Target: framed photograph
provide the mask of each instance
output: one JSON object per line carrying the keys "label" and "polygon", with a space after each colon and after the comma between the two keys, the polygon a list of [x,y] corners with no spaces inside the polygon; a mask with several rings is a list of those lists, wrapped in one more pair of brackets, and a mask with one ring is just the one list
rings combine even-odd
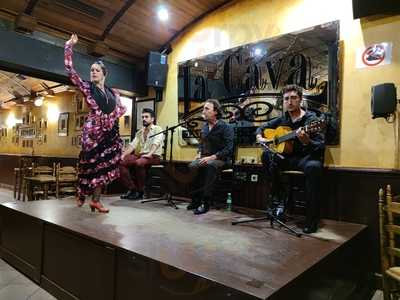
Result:
{"label": "framed photograph", "polygon": [[43,129],[47,129],[47,120],[46,120],[42,118],[38,121],[38,128]]}
{"label": "framed photograph", "polygon": [[124,118],[124,128],[130,128],[130,117],[129,115],[125,115]]}
{"label": "framed photograph", "polygon": [[76,113],[81,113],[85,111],[85,102],[83,96],[81,92],[77,91],[75,95],[75,101],[76,109]]}
{"label": "framed photograph", "polygon": [[64,112],[59,115],[58,126],[58,136],[68,136],[68,124],[69,114],[68,112]]}
{"label": "framed photograph", "polygon": [[19,134],[20,136],[25,139],[31,139],[35,138],[36,134],[36,128],[34,127],[23,127],[18,130],[20,131]]}
{"label": "framed photograph", "polygon": [[82,130],[82,128],[84,124],[86,118],[86,114],[77,114],[75,120],[75,130]]}

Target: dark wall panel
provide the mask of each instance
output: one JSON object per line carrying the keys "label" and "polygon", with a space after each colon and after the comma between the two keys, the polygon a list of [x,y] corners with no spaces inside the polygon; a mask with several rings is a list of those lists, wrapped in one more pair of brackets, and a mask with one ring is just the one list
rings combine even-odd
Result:
{"label": "dark wall panel", "polygon": [[30,216],[19,213],[10,213],[10,209],[3,207],[0,208],[1,224],[1,247],[2,257],[7,260],[8,260],[21,271],[37,282],[40,282],[41,262],[42,238],[43,222]]}
{"label": "dark wall panel", "polygon": [[57,285],[58,284],[71,294],[80,299],[87,299],[106,300],[113,299],[114,285],[114,248],[108,247],[102,244],[98,244],[91,240],[79,237],[50,225],[46,225],[44,230],[43,261],[43,277]]}

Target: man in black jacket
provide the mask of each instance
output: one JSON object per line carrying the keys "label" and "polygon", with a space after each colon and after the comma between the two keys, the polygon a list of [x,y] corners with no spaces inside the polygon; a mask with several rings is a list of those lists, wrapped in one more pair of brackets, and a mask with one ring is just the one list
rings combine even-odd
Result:
{"label": "man in black jacket", "polygon": [[292,169],[302,170],[305,174],[306,180],[306,222],[303,231],[307,233],[317,232],[319,219],[320,190],[322,170],[322,162],[325,146],[324,134],[319,132],[308,134],[303,127],[317,120],[315,113],[301,109],[302,93],[302,88],[295,85],[288,85],[282,89],[283,103],[285,113],[280,117],[272,120],[266,123],[257,129],[256,136],[258,142],[267,142],[263,135],[264,130],[268,128],[275,129],[280,126],[287,126],[296,131],[296,136],[293,142],[293,152],[282,159],[273,155],[268,151],[264,151],[262,155],[262,162],[266,169],[272,180],[272,189],[271,194],[277,197],[279,184],[279,170]]}
{"label": "man in black jacket", "polygon": [[234,133],[232,128],[221,119],[222,111],[220,103],[214,99],[208,99],[205,103],[202,112],[205,123],[201,131],[201,139],[198,150],[198,153],[194,160],[189,164],[190,171],[198,171],[193,182],[192,201],[187,208],[189,210],[194,210],[194,214],[201,214],[205,213],[209,210],[209,206],[213,184],[217,176],[218,172],[231,163],[233,148],[233,141]]}

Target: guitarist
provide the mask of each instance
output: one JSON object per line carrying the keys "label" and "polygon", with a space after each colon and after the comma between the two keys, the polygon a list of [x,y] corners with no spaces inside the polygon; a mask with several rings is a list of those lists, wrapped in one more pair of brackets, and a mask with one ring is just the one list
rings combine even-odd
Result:
{"label": "guitarist", "polygon": [[282,116],[271,120],[259,127],[256,132],[256,137],[258,142],[267,142],[263,135],[264,129],[275,129],[281,126],[287,126],[296,131],[296,135],[293,141],[293,150],[291,154],[284,154],[284,159],[280,156],[275,155],[269,151],[265,150],[262,155],[262,162],[272,180],[272,189],[271,193],[272,197],[277,197],[279,188],[279,170],[293,169],[303,171],[306,179],[306,222],[302,232],[307,233],[317,232],[319,219],[320,191],[324,149],[325,145],[324,134],[318,132],[311,134],[306,133],[303,127],[309,124],[317,119],[316,114],[310,111],[306,111],[301,108],[302,96],[302,88],[296,85],[287,85],[282,90],[284,113]]}

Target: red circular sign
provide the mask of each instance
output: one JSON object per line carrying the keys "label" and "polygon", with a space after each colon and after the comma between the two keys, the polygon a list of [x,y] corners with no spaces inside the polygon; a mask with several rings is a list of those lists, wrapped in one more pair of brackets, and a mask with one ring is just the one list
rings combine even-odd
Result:
{"label": "red circular sign", "polygon": [[375,44],[377,45],[368,46],[370,47],[366,48],[362,54],[362,61],[365,65],[370,66],[375,66],[381,63],[385,58],[385,50],[384,46],[380,44]]}

